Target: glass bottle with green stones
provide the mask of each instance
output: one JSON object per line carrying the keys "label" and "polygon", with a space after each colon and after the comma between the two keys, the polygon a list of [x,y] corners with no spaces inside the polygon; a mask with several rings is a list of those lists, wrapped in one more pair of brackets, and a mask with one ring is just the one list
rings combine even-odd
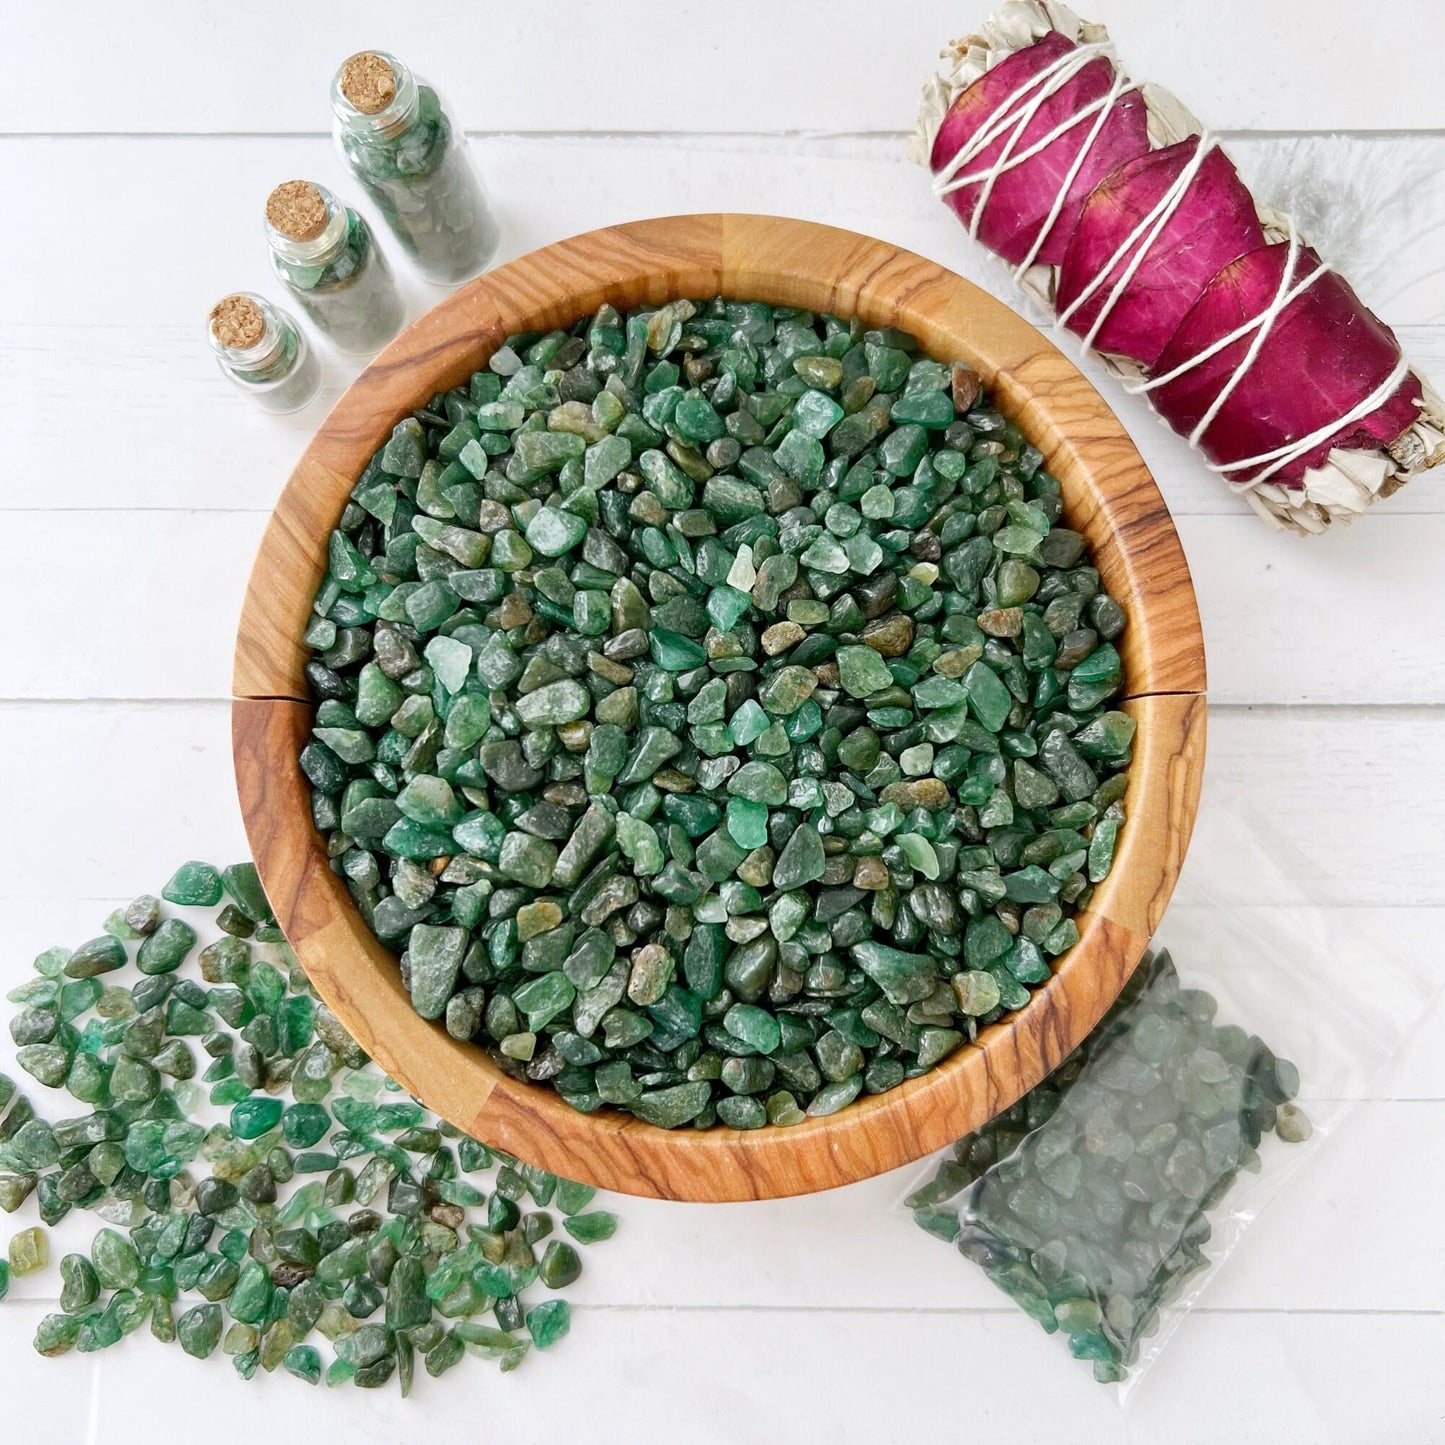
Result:
{"label": "glass bottle with green stones", "polygon": [[500,236],[478,176],[468,157],[465,134],[454,126],[434,89],[395,58],[382,52],[362,52],[345,61],[331,85],[336,139],[346,165],[367,192],[424,278],[441,285],[458,284],[482,271],[494,256]]}
{"label": "glass bottle with green stones", "polygon": [[366,222],[324,188],[304,180],[290,180],[274,188],[266,203],[266,231],[273,269],[317,327],[340,351],[360,355],[371,355],[393,337],[405,321],[404,306],[389,267]]}
{"label": "glass bottle with green stones", "polygon": [[259,296],[245,292],[227,295],[212,308],[208,324],[208,338],[221,370],[235,385],[264,409],[276,414],[300,410],[314,398],[320,388],[321,370],[315,355],[291,315]]}

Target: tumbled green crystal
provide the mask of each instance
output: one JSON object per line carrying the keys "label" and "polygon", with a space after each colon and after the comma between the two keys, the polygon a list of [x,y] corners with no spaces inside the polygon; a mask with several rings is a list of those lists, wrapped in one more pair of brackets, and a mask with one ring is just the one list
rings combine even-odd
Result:
{"label": "tumbled green crystal", "polygon": [[73,1349],[85,1322],[81,1317],[62,1313],[46,1315],[39,1324],[33,1342],[35,1350],[43,1356],[53,1358],[61,1356]]}
{"label": "tumbled green crystal", "polygon": [[222,1330],[222,1317],[219,1305],[212,1303],[194,1306],[181,1315],[176,1323],[177,1337],[184,1352],[200,1360],[209,1357],[219,1344]]}
{"label": "tumbled green crystal", "polygon": [[892,685],[893,679],[883,659],[871,647],[845,647],[840,649],[836,657],[839,680],[843,688],[854,697],[866,697]]}
{"label": "tumbled green crystal", "polygon": [[183,905],[210,907],[220,903],[223,892],[220,874],[211,864],[193,861],[183,864],[176,872],[162,890],[161,897],[170,902]]}
{"label": "tumbled green crystal", "polygon": [[268,1132],[280,1123],[285,1107],[281,1099],[251,1098],[237,1103],[231,1111],[230,1128],[238,1139],[255,1139]]}
{"label": "tumbled green crystal", "polygon": [[546,1350],[556,1343],[568,1333],[570,1326],[570,1308],[565,1300],[552,1300],[536,1306],[526,1313],[526,1325],[534,1343],[539,1350]]}
{"label": "tumbled green crystal", "polygon": [[136,1284],[140,1270],[140,1262],[136,1249],[129,1239],[113,1230],[103,1229],[94,1238],[91,1248],[91,1261],[100,1284],[107,1289],[129,1288]]}
{"label": "tumbled green crystal", "polygon": [[49,1261],[49,1243],[47,1234],[40,1227],[30,1227],[19,1232],[10,1239],[7,1252],[9,1270],[17,1279],[44,1270]]}
{"label": "tumbled green crystal", "polygon": [[790,836],[775,864],[772,878],[773,886],[780,892],[786,892],[817,880],[823,876],[826,866],[826,856],[820,835],[809,825],[800,825]]}

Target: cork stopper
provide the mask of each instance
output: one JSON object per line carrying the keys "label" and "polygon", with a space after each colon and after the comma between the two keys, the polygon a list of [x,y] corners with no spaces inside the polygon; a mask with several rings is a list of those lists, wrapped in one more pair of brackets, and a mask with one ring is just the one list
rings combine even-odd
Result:
{"label": "cork stopper", "polygon": [[252,298],[243,294],[233,294],[223,298],[214,306],[210,314],[211,333],[221,345],[233,350],[249,350],[258,344],[264,335],[265,323],[261,310]]}
{"label": "cork stopper", "polygon": [[306,180],[290,180],[275,187],[267,199],[265,212],[267,222],[276,232],[295,241],[308,241],[320,235],[328,223],[328,213],[325,200],[317,186]]}
{"label": "cork stopper", "polygon": [[342,95],[358,112],[370,115],[377,114],[391,104],[396,94],[396,78],[390,63],[382,56],[369,52],[361,52],[347,60],[341,70],[338,84]]}

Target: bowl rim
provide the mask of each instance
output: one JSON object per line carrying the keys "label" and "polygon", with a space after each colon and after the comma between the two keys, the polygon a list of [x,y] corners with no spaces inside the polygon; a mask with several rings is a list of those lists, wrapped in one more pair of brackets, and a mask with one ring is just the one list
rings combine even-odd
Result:
{"label": "bowl rim", "polygon": [[[240,614],[233,681],[233,746],[237,785],[253,856],[282,931],[320,996],[372,1057],[408,1091],[463,1131],[557,1173],[612,1190],[670,1199],[719,1201],[785,1196],[849,1183],[915,1160],[980,1126],[1042,1080],[1094,1027],[1141,958],[1178,877],[1199,801],[1205,734],[1205,673],[1201,625],[1187,564],[1169,512],[1138,452],[1098,392],[1046,337],[1010,309],[955,273],[880,240],[792,218],[717,213],[642,221],[587,232],[522,256],[459,289],[401,333],[342,395],[300,458],[265,529]],[[546,1086],[511,1080],[476,1045],[455,1040],[413,1011],[393,955],[370,933],[328,860],[295,759],[312,721],[301,637],[324,566],[325,542],[359,473],[399,417],[472,373],[508,334],[569,324],[608,300],[624,308],[713,293],[832,312],[910,331],[929,355],[968,360],[1060,478],[1068,521],[1084,534],[1106,586],[1130,615],[1119,645],[1127,684],[1120,705],[1138,724],[1117,858],[1078,921],[1082,936],[1024,1008],[990,1026],[932,1070],[881,1095],[863,1096],[837,1113],[785,1128],[665,1130],[610,1109],[582,1115]]]}

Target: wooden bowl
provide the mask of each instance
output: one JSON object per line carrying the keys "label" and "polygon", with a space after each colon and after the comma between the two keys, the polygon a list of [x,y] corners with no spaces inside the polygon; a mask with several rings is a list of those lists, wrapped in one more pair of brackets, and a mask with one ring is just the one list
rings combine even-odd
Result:
{"label": "wooden bowl", "polygon": [[[599,230],[541,249],[471,282],[412,325],[359,377],[326,419],[287,483],[261,543],[240,620],[234,671],[233,739],[238,788],[254,858],[281,927],[320,995],[371,1056],[410,1092],[467,1133],[562,1175],[610,1189],[679,1200],[720,1201],[791,1195],[849,1183],[912,1161],[978,1127],[1042,1080],[1095,1026],[1139,960],[1173,890],[1195,817],[1205,742],[1205,676],[1201,632],[1190,575],[1167,508],[1130,439],[1092,386],[1039,331],[964,279],[915,255],[854,233],[789,219],[717,214],[658,219]],[[1130,618],[1121,639],[1127,710],[1139,725],[1114,869],[1079,918],[1081,939],[1024,1009],[998,1022],[931,1072],[830,1115],[785,1128],[666,1131],[615,1111],[578,1114],[549,1087],[512,1081],[474,1044],[458,1042],[413,1011],[394,956],[371,934],[327,860],[296,759],[312,722],[301,638],[325,563],[326,541],[362,468],[400,416],[467,378],[508,334],[566,326],[608,301],[619,308],[715,294],[848,315],[911,332],[936,359],[970,361],[1061,480],[1067,520],[1085,535],[1104,581]]]}

